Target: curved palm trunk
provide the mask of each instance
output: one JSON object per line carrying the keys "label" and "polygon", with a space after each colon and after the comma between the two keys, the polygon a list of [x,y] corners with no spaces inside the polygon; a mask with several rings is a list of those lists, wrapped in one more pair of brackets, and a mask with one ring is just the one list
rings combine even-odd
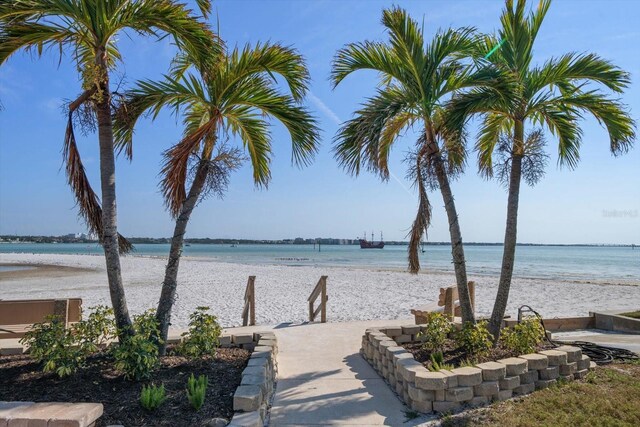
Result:
{"label": "curved palm trunk", "polygon": [[475,323],[474,311],[471,302],[467,279],[466,268],[463,245],[456,207],[446,171],[436,143],[433,135],[430,131],[430,144],[433,162],[442,197],[445,204],[445,208],[448,218],[453,261],[461,310],[462,319],[463,323],[469,322]]}
{"label": "curved palm trunk", "polygon": [[165,276],[162,287],[161,295],[156,314],[156,318],[159,324],[160,336],[161,342],[157,343],[161,355],[164,355],[166,351],[166,344],[170,322],[172,308],[175,298],[180,258],[181,258],[185,232],[191,215],[203,190],[207,178],[208,170],[208,162],[201,161],[188,195],[183,203],[175,224],[174,233],[172,238],[168,263],[165,270]]}
{"label": "curved palm trunk", "polygon": [[514,129],[514,144],[515,148],[511,166],[505,235],[504,240],[503,256],[500,279],[496,298],[489,325],[489,330],[494,337],[495,343],[499,339],[502,322],[505,313],[509,295],[514,265],[517,236],[517,222],[519,199],[519,194],[522,171],[522,160],[521,147],[523,143],[524,133],[524,126],[522,121],[516,121]]}
{"label": "curved palm trunk", "polygon": [[119,331],[126,334],[131,325],[121,273],[118,239],[115,176],[115,161],[109,85],[106,63],[104,53],[97,58],[98,69],[103,73],[100,85],[101,93],[96,105],[100,153],[100,170],[102,198],[102,219],[103,229],[101,238],[105,256],[111,302],[113,307],[115,320]]}

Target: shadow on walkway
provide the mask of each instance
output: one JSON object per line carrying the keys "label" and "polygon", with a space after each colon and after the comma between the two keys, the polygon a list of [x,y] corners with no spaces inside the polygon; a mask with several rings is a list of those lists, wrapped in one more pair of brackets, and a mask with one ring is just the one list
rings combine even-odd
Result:
{"label": "shadow on walkway", "polygon": [[381,425],[405,427],[416,426],[427,421],[425,417],[410,419],[406,416],[410,409],[404,405],[390,388],[357,352],[344,357],[343,362],[355,376],[352,378],[336,377],[340,369],[322,372],[312,371],[301,375],[279,380],[271,414],[270,426],[311,425],[351,425],[368,426]]}

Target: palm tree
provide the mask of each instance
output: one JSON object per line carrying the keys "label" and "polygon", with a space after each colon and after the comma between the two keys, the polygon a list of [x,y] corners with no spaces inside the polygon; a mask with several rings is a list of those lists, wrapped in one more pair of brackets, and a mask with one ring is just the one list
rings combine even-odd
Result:
{"label": "palm tree", "polygon": [[[309,75],[303,59],[295,50],[278,44],[264,43],[252,47],[248,46],[214,58],[215,65],[204,65],[187,55],[178,59],[172,75],[159,82],[143,81],[131,92],[119,139],[122,147],[131,146],[134,124],[145,111],[152,111],[156,116],[163,107],[169,107],[177,113],[182,112],[184,129],[182,140],[164,152],[161,187],[167,207],[176,221],[160,299],[156,315],[160,326],[161,342],[166,340],[177,284],[177,277],[184,237],[189,219],[198,201],[211,191],[221,195],[225,191],[229,173],[240,165],[242,160],[241,151],[224,147],[224,140],[237,136],[248,153],[256,186],[266,188],[271,178],[270,165],[272,145],[267,118],[273,118],[285,126],[292,139],[292,161],[299,166],[308,164],[317,150],[319,142],[319,132],[315,121],[306,108],[298,104],[304,99],[309,81]],[[290,94],[279,92],[275,75],[281,76],[289,87]],[[165,347],[160,344],[162,353]]]}
{"label": "palm tree", "polygon": [[507,214],[502,265],[498,291],[489,326],[494,338],[498,339],[508,299],[514,265],[517,236],[517,220],[520,184],[523,177],[532,185],[540,175],[540,157],[542,134],[540,129],[525,134],[525,125],[529,124],[547,128],[558,141],[559,164],[573,168],[578,164],[582,132],[578,123],[586,112],[592,114],[608,131],[611,152],[615,155],[626,152],[632,145],[635,138],[635,125],[623,104],[602,92],[603,87],[620,94],[630,83],[629,74],[594,54],[582,54],[570,53],[551,59],[540,66],[532,66],[533,46],[551,1],[542,0],[535,11],[526,14],[526,0],[518,0],[515,6],[513,0],[507,0],[501,19],[502,26],[497,37],[486,37],[483,48],[485,53],[501,44],[481,65],[493,68],[500,77],[495,80],[499,87],[485,86],[468,91],[455,98],[450,106],[455,113],[449,116],[451,127],[459,126],[472,114],[482,115],[483,119],[476,147],[478,152],[480,172],[490,178],[494,173],[493,154],[506,155],[506,161],[501,164],[501,174],[508,186]]}
{"label": "palm tree", "polygon": [[429,44],[425,44],[422,31],[416,21],[412,20],[404,10],[395,7],[383,11],[382,22],[389,35],[389,43],[367,41],[350,44],[337,52],[333,63],[332,80],[335,87],[353,72],[360,70],[373,70],[378,72],[382,82],[375,96],[368,99],[351,120],[347,121],[337,134],[334,152],[339,163],[351,174],[358,175],[363,167],[378,174],[384,179],[389,177],[388,161],[391,148],[406,129],[419,125],[420,135],[410,159],[410,175],[418,189],[420,202],[416,218],[412,225],[409,260],[410,271],[415,274],[420,268],[417,254],[420,240],[430,223],[431,209],[425,186],[441,191],[448,219],[453,260],[463,322],[474,322],[473,308],[470,301],[462,239],[453,195],[450,186],[450,179],[462,169],[465,161],[464,132],[449,130],[444,119],[448,113],[442,106],[454,91],[482,82],[483,74],[466,72],[469,68],[461,63],[462,59],[473,51],[474,39],[472,29],[448,30],[438,33]]}
{"label": "palm tree", "polygon": [[[83,93],[69,105],[68,122],[63,149],[68,180],[76,198],[80,213],[91,231],[98,234],[104,249],[110,294],[118,328],[122,331],[129,329],[130,321],[121,274],[119,254],[131,249],[130,243],[117,233],[114,143],[112,128],[112,108],[113,98],[110,88],[109,74],[121,59],[116,42],[118,34],[126,30],[143,35],[159,37],[166,33],[174,36],[177,44],[190,47],[194,52],[215,49],[214,37],[186,6],[169,0],[16,0],[0,2],[0,66],[14,53],[22,49],[42,55],[44,48],[59,47],[61,58],[65,48],[70,54],[81,75]],[[97,121],[100,151],[100,169],[102,204],[88,181],[76,144],[73,125],[75,113],[82,113],[80,120],[87,119],[92,126]],[[208,12],[208,2],[200,1],[204,13]]]}

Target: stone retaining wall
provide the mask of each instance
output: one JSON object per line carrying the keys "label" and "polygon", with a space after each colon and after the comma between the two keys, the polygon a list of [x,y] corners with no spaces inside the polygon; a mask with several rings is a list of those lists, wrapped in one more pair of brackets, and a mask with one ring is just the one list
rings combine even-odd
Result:
{"label": "stone retaining wall", "polygon": [[253,351],[247,365],[242,374],[242,380],[234,395],[233,404],[235,413],[228,427],[263,427],[271,397],[275,389],[275,384],[277,373],[277,362],[276,358],[278,351],[277,339],[273,332],[258,332],[251,334],[236,334],[231,336],[228,343],[223,344],[228,346],[239,345],[252,346]]}
{"label": "stone retaining wall", "polygon": [[580,348],[567,346],[526,355],[449,370],[434,372],[428,370],[400,345],[417,341],[416,336],[422,329],[422,325],[408,325],[406,326],[367,329],[363,337],[361,353],[376,371],[381,375],[412,410],[425,413],[437,412],[442,413],[455,412],[465,406],[475,407],[485,405],[493,401],[501,401],[516,396],[525,395],[553,384],[559,379],[570,380],[584,378],[590,368],[592,363],[587,355],[582,355]]}

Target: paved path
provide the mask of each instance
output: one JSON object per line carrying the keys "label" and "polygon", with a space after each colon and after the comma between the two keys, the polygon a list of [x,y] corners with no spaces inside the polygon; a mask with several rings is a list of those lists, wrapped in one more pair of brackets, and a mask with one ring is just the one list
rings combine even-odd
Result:
{"label": "paved path", "polygon": [[[411,324],[412,320],[392,321],[378,321],[295,325],[289,324],[272,327],[278,338],[278,380],[270,418],[270,426],[322,426],[326,425],[363,426],[375,426],[380,425],[406,427],[420,425],[430,418],[407,419],[406,412],[410,409],[401,402],[384,381],[359,354],[361,337],[367,327],[389,325]],[[253,327],[256,331],[272,328]]]}
{"label": "paved path", "polygon": [[585,341],[607,346],[627,349],[636,353],[640,354],[640,334],[627,334],[616,332],[593,329],[591,330],[587,330],[553,333],[552,338],[559,341]]}

